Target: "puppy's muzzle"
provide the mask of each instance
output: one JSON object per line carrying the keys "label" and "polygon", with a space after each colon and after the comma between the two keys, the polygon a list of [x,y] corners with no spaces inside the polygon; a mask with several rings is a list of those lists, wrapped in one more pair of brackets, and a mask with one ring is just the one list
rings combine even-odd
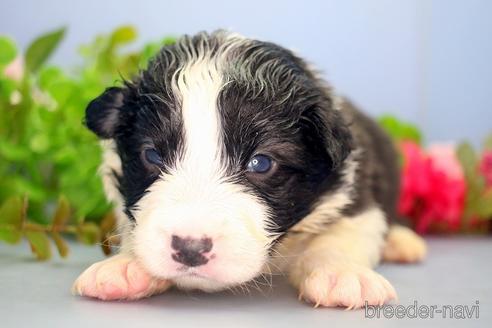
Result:
{"label": "puppy's muzzle", "polygon": [[188,237],[182,238],[176,235],[172,235],[171,248],[177,252],[172,254],[172,259],[177,262],[185,265],[189,267],[193,267],[205,265],[209,260],[205,254],[211,251],[213,246],[212,239],[207,237],[201,238],[202,239]]}

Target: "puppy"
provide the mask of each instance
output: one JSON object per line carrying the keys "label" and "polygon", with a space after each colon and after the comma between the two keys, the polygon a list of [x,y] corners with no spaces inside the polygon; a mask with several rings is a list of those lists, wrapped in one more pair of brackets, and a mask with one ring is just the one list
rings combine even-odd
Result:
{"label": "puppy", "polygon": [[371,269],[383,259],[402,262],[416,262],[423,258],[426,250],[423,241],[410,230],[402,227],[389,228],[388,220],[396,218],[395,206],[399,190],[397,157],[390,140],[377,125],[348,102],[335,97],[330,88],[307,63],[291,52],[275,44],[249,39],[222,31],[181,37],[175,44],[164,47],[138,76],[121,87],[111,87],[87,106],[86,124],[102,141],[104,152],[101,171],[107,197],[115,206],[122,243],[120,254],[90,266],[76,281],[73,288],[74,293],[105,300],[124,299],[134,300],[162,292],[173,285],[179,288],[216,291],[244,284],[274,269],[284,271],[303,299],[317,306],[358,308],[365,304],[380,305],[397,297],[391,283]]}

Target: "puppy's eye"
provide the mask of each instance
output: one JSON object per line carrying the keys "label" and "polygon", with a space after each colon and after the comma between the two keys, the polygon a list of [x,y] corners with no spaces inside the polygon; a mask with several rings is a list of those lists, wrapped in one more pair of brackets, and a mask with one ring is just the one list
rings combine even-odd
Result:
{"label": "puppy's eye", "polygon": [[144,152],[144,156],[147,162],[151,164],[157,165],[161,165],[162,163],[162,159],[161,157],[155,149],[146,149]]}
{"label": "puppy's eye", "polygon": [[247,170],[250,172],[259,173],[266,173],[272,169],[273,163],[272,159],[267,156],[263,155],[256,155],[250,160],[247,166]]}

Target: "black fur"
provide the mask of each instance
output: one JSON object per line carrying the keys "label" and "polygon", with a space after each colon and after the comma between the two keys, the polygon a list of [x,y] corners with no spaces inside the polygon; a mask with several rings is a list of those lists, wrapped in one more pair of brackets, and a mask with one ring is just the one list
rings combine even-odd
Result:
{"label": "black fur", "polygon": [[[390,142],[376,125],[349,105],[341,111],[336,110],[329,89],[303,61],[284,48],[267,42],[249,41],[228,54],[224,73],[230,82],[222,89],[218,100],[225,150],[223,157],[227,164],[229,179],[243,185],[263,199],[270,209],[279,232],[285,232],[311,212],[323,195],[335,192],[342,186],[346,158],[356,148],[363,150],[355,160],[359,163],[352,192],[353,204],[344,209],[346,215],[353,215],[375,202],[380,203],[389,215],[393,215],[398,179],[395,158]],[[202,46],[213,56],[224,41],[221,33],[211,34],[202,33],[194,37],[183,37],[174,45],[165,46],[151,62],[147,70],[121,88],[111,88],[87,106],[86,125],[100,137],[114,139],[123,164],[122,175],[118,177],[119,187],[126,204],[126,211],[131,219],[131,210],[158,176],[159,171],[146,163],[141,153],[147,148],[155,148],[163,160],[162,171],[171,166],[183,152],[183,125],[179,104],[171,88],[172,76]],[[270,155],[275,161],[275,170],[265,176],[246,172],[247,161],[255,154]]]}
{"label": "black fur", "polygon": [[[219,99],[219,107],[222,116],[227,158],[234,158],[239,165],[232,167],[231,174],[238,174],[242,183],[251,187],[251,191],[259,195],[272,208],[274,215],[273,220],[279,228],[279,232],[284,232],[308,214],[320,196],[337,188],[339,184],[341,164],[352,149],[352,140],[348,128],[336,110],[328,93],[305,67],[301,60],[288,51],[270,43],[256,41],[245,53],[250,57],[238,57],[239,62],[247,58],[259,58],[249,65],[251,75],[260,67],[273,61],[275,66],[270,73],[291,78],[285,80],[263,77],[268,81],[278,83],[269,87],[273,90],[258,93],[257,80],[242,80],[233,67],[228,73],[234,81],[226,86]],[[256,154],[267,154],[276,160],[278,167],[274,174],[251,176],[242,174],[249,159]],[[264,54],[259,56],[255,51]]]}
{"label": "black fur", "polygon": [[87,107],[85,120],[86,126],[102,139],[109,139],[114,137],[115,131],[119,128],[120,120],[120,111],[123,104],[124,97],[122,88],[112,87],[106,89],[100,96],[90,102]]}

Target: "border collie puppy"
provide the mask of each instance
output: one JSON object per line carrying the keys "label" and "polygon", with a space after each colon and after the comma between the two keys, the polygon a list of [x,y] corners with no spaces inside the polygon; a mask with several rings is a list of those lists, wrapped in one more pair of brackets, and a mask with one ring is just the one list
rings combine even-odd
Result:
{"label": "border collie puppy", "polygon": [[381,261],[415,262],[424,258],[426,250],[424,242],[409,229],[388,224],[396,217],[395,207],[399,189],[397,157],[390,140],[376,124],[346,101],[335,97],[327,83],[303,60],[290,51],[271,43],[249,39],[222,31],[181,37],[175,44],[165,46],[139,75],[122,86],[109,88],[89,104],[86,111],[86,124],[102,141],[104,158],[101,171],[107,196],[115,205],[122,246],[119,254],[91,266],[75,281],[73,293],[105,300],[142,298],[162,292],[173,285],[179,288],[216,291],[242,285],[275,268],[282,270],[299,292],[301,298],[317,306],[358,308],[366,303],[377,306],[397,297],[390,283],[372,269]]}

